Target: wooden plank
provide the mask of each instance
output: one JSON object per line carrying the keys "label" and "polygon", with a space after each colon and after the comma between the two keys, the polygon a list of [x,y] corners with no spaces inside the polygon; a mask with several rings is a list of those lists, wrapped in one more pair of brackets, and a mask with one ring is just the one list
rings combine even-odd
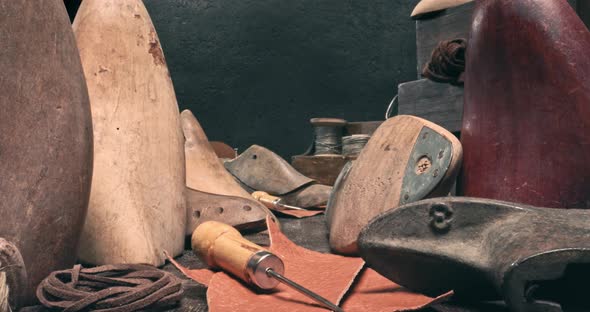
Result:
{"label": "wooden plank", "polygon": [[463,88],[443,83],[437,83],[426,79],[419,80],[400,84],[398,88],[399,115],[414,115],[431,121],[439,125],[452,132],[458,132],[461,130],[463,109]]}

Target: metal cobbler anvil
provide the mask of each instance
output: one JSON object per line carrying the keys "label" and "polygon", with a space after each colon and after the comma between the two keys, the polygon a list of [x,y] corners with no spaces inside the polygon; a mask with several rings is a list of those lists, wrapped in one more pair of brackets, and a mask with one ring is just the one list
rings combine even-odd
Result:
{"label": "metal cobbler anvil", "polygon": [[379,215],[364,228],[359,237],[359,247],[361,255],[368,265],[381,274],[407,288],[430,295],[437,295],[454,289],[457,300],[493,300],[502,296],[512,311],[590,311],[590,303],[586,289],[590,276],[590,211],[541,208],[499,201],[471,198],[449,197],[425,200],[406,205]]}

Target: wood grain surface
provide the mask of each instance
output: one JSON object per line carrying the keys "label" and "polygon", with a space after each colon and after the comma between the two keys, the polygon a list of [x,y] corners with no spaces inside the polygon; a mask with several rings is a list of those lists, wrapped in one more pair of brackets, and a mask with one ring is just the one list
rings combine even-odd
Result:
{"label": "wood grain surface", "polygon": [[62,0],[39,1],[0,1],[0,67],[2,71],[0,78],[0,220],[0,236],[15,244],[23,256],[29,280],[22,280],[27,302],[35,301],[33,291],[41,280],[53,270],[64,269],[74,264],[78,242],[86,214],[92,173],[92,127],[88,94],[73,32]]}
{"label": "wood grain surface", "polygon": [[88,216],[82,237],[81,249],[79,255],[81,261],[94,264],[127,263],[146,263],[161,266],[164,262],[163,249],[176,256],[182,252],[185,232],[186,207],[184,198],[185,174],[183,139],[179,119],[179,112],[173,87],[156,31],[141,0],[84,0],[73,24],[88,85],[94,125],[95,147],[94,175]]}

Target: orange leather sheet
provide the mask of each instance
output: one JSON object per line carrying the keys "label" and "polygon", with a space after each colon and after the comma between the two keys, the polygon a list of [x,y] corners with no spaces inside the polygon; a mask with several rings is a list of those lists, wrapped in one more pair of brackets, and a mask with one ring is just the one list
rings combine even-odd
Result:
{"label": "orange leather sheet", "polygon": [[420,294],[411,292],[389,280],[370,268],[366,268],[359,275],[354,285],[350,291],[350,295],[345,298],[341,307],[347,312],[363,312],[367,311],[376,312],[409,311],[417,310],[428,306],[434,303],[447,300],[453,293],[448,293],[435,298],[431,298]]}
{"label": "orange leather sheet", "polygon": [[[343,303],[344,311],[408,311],[421,308],[447,297],[449,294],[436,298],[432,298],[409,292],[370,269],[363,270],[364,263],[361,258],[346,257],[330,254],[325,254],[309,250],[296,245],[287,238],[273,221],[267,220],[270,239],[270,250],[285,262],[285,276],[304,286],[337,304]],[[249,311],[263,311],[271,309],[275,311],[328,311],[310,299],[283,285],[279,286],[271,292],[261,293],[241,281],[223,272],[215,272],[206,269],[198,270],[190,270],[181,266],[173,260],[169,258],[174,265],[188,277],[207,286],[207,300],[210,312]]]}

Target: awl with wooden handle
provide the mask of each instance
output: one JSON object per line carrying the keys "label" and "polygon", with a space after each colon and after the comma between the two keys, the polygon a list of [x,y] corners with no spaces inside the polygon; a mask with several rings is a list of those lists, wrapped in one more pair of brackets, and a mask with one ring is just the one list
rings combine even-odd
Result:
{"label": "awl with wooden handle", "polygon": [[274,196],[262,191],[256,191],[252,193],[253,197],[260,202],[270,209],[277,210],[283,210],[287,209],[294,210],[306,210],[306,209],[285,204],[281,202],[281,198]]}
{"label": "awl with wooden handle", "polygon": [[284,277],[284,263],[280,258],[261,247],[247,240],[234,228],[226,224],[214,221],[208,221],[198,226],[193,233],[191,241],[193,252],[211,267],[222,269],[241,279],[247,283],[252,284],[264,290],[273,289],[282,283],[307,296],[328,309],[339,312],[344,312],[341,308],[319,295]]}

